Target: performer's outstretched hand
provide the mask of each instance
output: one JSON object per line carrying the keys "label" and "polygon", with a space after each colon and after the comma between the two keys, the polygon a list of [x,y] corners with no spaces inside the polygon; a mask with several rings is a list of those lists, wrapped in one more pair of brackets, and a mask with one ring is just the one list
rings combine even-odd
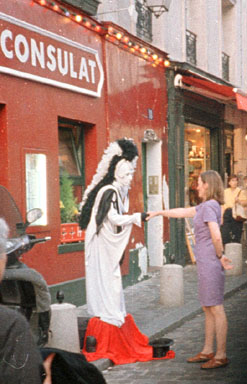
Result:
{"label": "performer's outstretched hand", "polygon": [[146,221],[147,217],[148,217],[148,213],[146,212],[142,212],[141,215],[141,219],[142,221]]}

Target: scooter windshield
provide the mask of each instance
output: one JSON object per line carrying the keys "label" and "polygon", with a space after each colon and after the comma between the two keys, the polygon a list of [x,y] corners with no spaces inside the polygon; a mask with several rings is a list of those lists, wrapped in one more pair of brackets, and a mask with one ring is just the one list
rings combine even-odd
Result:
{"label": "scooter windshield", "polygon": [[25,233],[25,231],[22,217],[20,211],[11,195],[5,187],[0,185],[0,217],[5,219],[9,227],[10,233],[9,231],[9,236],[10,238],[14,238],[19,236]]}

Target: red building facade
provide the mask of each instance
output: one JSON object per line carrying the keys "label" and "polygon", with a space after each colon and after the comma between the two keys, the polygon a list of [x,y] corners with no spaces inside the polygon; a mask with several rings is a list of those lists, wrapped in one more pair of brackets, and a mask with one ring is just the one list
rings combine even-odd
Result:
{"label": "red building facade", "polygon": [[[24,218],[28,209],[38,205],[43,209],[44,214],[40,221],[27,230],[38,237],[51,236],[51,241],[36,247],[24,257],[24,262],[41,272],[51,287],[81,281],[85,277],[84,262],[83,241],[64,241],[61,232],[61,201],[60,194],[61,176],[64,169],[74,182],[74,192],[78,204],[84,189],[91,179],[104,150],[109,142],[124,137],[132,137],[138,146],[140,158],[130,194],[131,212],[144,210],[148,194],[147,187],[152,179],[148,180],[146,171],[151,155],[146,158],[145,145],[153,146],[147,137],[147,131],[154,134],[154,143],[160,142],[161,151],[159,183],[157,194],[161,195],[162,174],[167,173],[166,105],[165,70],[163,62],[166,57],[162,57],[162,65],[148,53],[145,57],[132,50],[130,45],[139,43],[134,37],[129,45],[131,37],[126,31],[119,31],[126,40],[126,44],[115,38],[116,32],[114,25],[101,25],[88,16],[84,15],[69,7],[63,8],[59,2],[5,0],[0,0],[1,9],[0,18],[0,184],[4,185],[12,194]],[[128,250],[136,249],[137,244],[145,245],[145,231],[141,229],[134,229]],[[129,257],[125,257],[122,274],[129,275]],[[152,54],[160,54],[153,50]]]}

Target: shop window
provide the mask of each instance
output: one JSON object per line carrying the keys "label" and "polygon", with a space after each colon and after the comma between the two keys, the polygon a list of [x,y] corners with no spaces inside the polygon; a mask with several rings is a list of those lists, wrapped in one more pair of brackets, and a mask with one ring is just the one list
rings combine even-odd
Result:
{"label": "shop window", "polygon": [[229,70],[230,64],[229,66],[230,60],[230,59],[229,55],[228,55],[223,52],[222,53],[222,76],[223,80],[228,81],[229,81]]}
{"label": "shop window", "polygon": [[232,32],[233,25],[237,29],[236,18],[236,10],[234,5],[236,4],[236,0],[222,0],[222,7],[221,32],[222,30],[221,39],[221,44],[222,50],[221,57],[222,63],[221,67],[222,75],[222,80],[234,82],[231,78],[233,74],[234,70],[232,67],[232,63],[234,66],[234,59],[232,60],[230,59],[235,57],[236,53],[235,48],[237,46],[239,38],[240,37],[236,36]]}
{"label": "shop window", "polygon": [[40,208],[42,211],[42,216],[39,220],[35,221],[32,225],[47,225],[47,183],[46,168],[47,170],[46,161],[46,155],[39,153],[26,153],[25,158],[26,182],[26,210],[28,211],[34,208]]}
{"label": "shop window", "polygon": [[77,222],[78,221],[79,207],[85,187],[84,176],[84,124],[80,122],[61,118],[60,117],[58,122],[59,132],[59,162],[60,184],[60,203],[61,225],[61,242],[65,243],[81,241],[83,235]]}
{"label": "shop window", "polygon": [[135,7],[137,14],[137,15],[136,33],[138,37],[145,40],[149,42],[152,42],[152,14],[151,10],[147,8],[144,4],[137,0],[136,1]]}
{"label": "shop window", "polygon": [[67,172],[71,178],[75,179],[76,178],[81,177],[81,132],[77,132],[79,130],[67,129],[63,127],[59,127],[59,166],[61,172]]}
{"label": "shop window", "polygon": [[100,6],[100,1],[98,0],[63,0],[64,3],[67,3],[75,7],[92,16],[96,16],[98,8],[99,4]]}
{"label": "shop window", "polygon": [[191,124],[186,124],[185,129],[185,193],[185,205],[190,206],[197,205],[200,201],[198,195],[197,188],[198,178],[201,172],[210,169],[210,130],[204,127]]}
{"label": "shop window", "polygon": [[186,30],[186,59],[190,64],[195,65],[197,64],[196,51],[196,46],[197,38],[196,34],[195,34],[188,30]]}

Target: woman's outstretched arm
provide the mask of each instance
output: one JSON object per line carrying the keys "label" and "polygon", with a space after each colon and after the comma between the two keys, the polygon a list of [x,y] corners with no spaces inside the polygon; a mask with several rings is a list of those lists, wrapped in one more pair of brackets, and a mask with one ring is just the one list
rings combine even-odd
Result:
{"label": "woman's outstretched arm", "polygon": [[154,217],[158,216],[162,216],[170,218],[179,218],[194,217],[196,213],[196,208],[194,207],[190,207],[188,208],[177,208],[166,210],[157,211],[153,211],[147,212],[148,216],[147,215],[146,221],[147,221]]}

